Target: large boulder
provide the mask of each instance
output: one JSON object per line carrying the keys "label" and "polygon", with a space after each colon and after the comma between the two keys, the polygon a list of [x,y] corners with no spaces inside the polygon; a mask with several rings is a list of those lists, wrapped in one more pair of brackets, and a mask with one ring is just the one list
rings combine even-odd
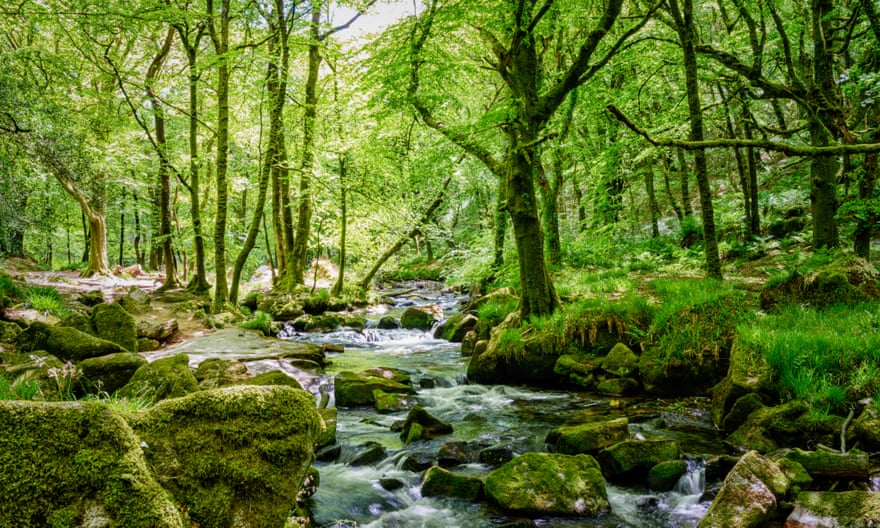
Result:
{"label": "large boulder", "polygon": [[401,327],[407,329],[430,330],[433,326],[435,322],[435,315],[437,308],[430,306],[412,306],[407,308],[401,316],[400,321]]}
{"label": "large boulder", "polygon": [[437,466],[434,466],[427,470],[423,478],[421,488],[421,494],[426,497],[433,496],[438,496],[458,498],[470,501],[474,501],[480,496],[482,489],[482,482],[479,478],[471,476],[456,474]]}
{"label": "large boulder", "polygon": [[[795,400],[775,407],[761,407],[751,413],[743,424],[725,438],[725,444],[731,449],[743,452],[754,450],[763,453],[768,453],[783,447],[806,447],[820,443],[827,445],[834,445],[839,442],[844,418],[832,415],[820,417],[808,412],[809,408],[805,401]],[[852,445],[851,439],[847,442]]]}
{"label": "large boulder", "polygon": [[405,421],[400,437],[408,443],[411,441],[421,439],[430,439],[453,433],[453,426],[431,415],[422,407],[417,405],[410,410]]}
{"label": "large boulder", "polygon": [[342,407],[373,405],[375,401],[374,390],[380,390],[386,393],[416,394],[412,386],[367,371],[359,373],[345,371],[337,374],[334,381],[335,401],[337,406]]}
{"label": "large boulder", "polygon": [[168,398],[177,398],[200,390],[198,382],[188,365],[189,359],[184,353],[160,359],[142,366],[137,370],[126,385],[118,391],[121,396],[129,398],[140,398],[152,401],[157,401]]}
{"label": "large boulder", "polygon": [[588,389],[595,389],[602,366],[604,362],[604,358],[598,357],[586,356],[578,354],[565,354],[558,357],[554,365],[554,373],[570,383]]}
{"label": "large boulder", "polygon": [[863,491],[820,492],[802,492],[797,495],[794,509],[786,521],[785,527],[808,528],[871,528],[880,526],[880,493]]}
{"label": "large boulder", "polygon": [[199,392],[181,398],[165,400],[131,421],[132,426],[145,443],[144,451],[160,482],[188,510],[190,519],[203,528],[254,527],[284,526],[314,459],[313,447],[322,430],[322,421],[315,407],[313,396],[306,391],[282,386],[238,386]]}
{"label": "large boulder", "polygon": [[721,355],[705,355],[699,358],[689,358],[669,357],[658,347],[648,347],[639,358],[639,372],[642,383],[646,392],[666,396],[685,396],[701,394],[724,378],[729,368],[729,359]]}
{"label": "large boulder", "polygon": [[680,455],[680,446],[675,440],[654,438],[642,440],[635,439],[625,440],[600,451],[597,458],[602,467],[604,473],[609,479],[628,480],[633,478],[644,479],[651,468],[661,462],[678,459]]}
{"label": "large boulder", "polygon": [[201,362],[195,370],[194,375],[199,384],[199,387],[204,390],[218,388],[225,386],[231,385],[248,378],[249,374],[246,365],[236,360],[230,360],[218,358],[210,358]]}
{"label": "large boulder", "polygon": [[763,310],[772,310],[780,306],[793,304],[806,305],[822,308],[835,304],[844,303],[850,304],[880,298],[880,272],[869,262],[861,258],[847,257],[808,274],[792,273],[782,279],[768,281],[760,294],[761,306]]}
{"label": "large boulder", "polygon": [[545,441],[554,447],[555,452],[572,455],[584,453],[589,454],[595,454],[600,450],[618,443],[629,438],[628,421],[625,417],[618,419],[558,427],[549,432]]}
{"label": "large boulder", "polygon": [[443,322],[437,327],[434,333],[434,337],[440,339],[444,339],[451,342],[461,343],[467,333],[475,327],[477,323],[477,318],[469,314],[456,314]]}
{"label": "large boulder", "polygon": [[136,528],[182,528],[190,526],[176,506],[170,494],[164,490],[150,472],[141,447],[141,440],[121,417],[105,405],[94,402],[43,403],[15,401],[0,403],[0,494],[4,497],[0,515],[0,526],[21,528],[53,526],[122,526]]}
{"label": "large boulder", "polygon": [[[745,395],[753,393],[761,394],[765,392],[771,392],[772,383],[769,369],[764,362],[762,354],[747,349],[740,340],[735,340],[732,346],[730,364],[727,374],[720,382],[711,389],[710,393],[712,397],[712,415],[714,423],[720,427],[724,424],[727,416],[731,411],[735,403]],[[725,429],[728,433],[734,429]],[[732,424],[739,420],[733,420]]]}
{"label": "large boulder", "polygon": [[57,327],[38,322],[34,322],[16,338],[16,351],[24,355],[38,350],[44,350],[61,360],[77,362],[85,359],[119,353],[130,352],[118,344],[102,339],[93,336],[70,327]]}
{"label": "large boulder", "polygon": [[137,326],[132,315],[125,311],[119,303],[104,303],[95,306],[92,312],[92,324],[99,337],[118,344],[130,352],[138,352],[137,341],[138,335]]}
{"label": "large boulder", "polygon": [[84,378],[98,390],[111,394],[126,385],[138,369],[148,362],[138,354],[125,352],[83,360],[78,365],[82,372]]}
{"label": "large boulder", "polygon": [[754,450],[743,456],[727,476],[706,514],[699,524],[699,528],[755,528],[761,526],[774,516],[779,501],[788,491],[790,484],[780,467],[773,461],[763,457]]}
{"label": "large boulder", "polygon": [[568,455],[530,452],[519,456],[490,473],[485,480],[484,488],[487,497],[504,511],[518,515],[534,516],[555,515],[594,516],[607,513],[610,509],[604,480],[597,461],[587,454]]}
{"label": "large boulder", "polygon": [[639,364],[639,356],[623,343],[617,343],[609,352],[602,364],[602,369],[612,376],[622,378],[632,378],[637,372]]}
{"label": "large boulder", "polygon": [[560,352],[553,346],[545,342],[543,334],[535,332],[525,335],[520,327],[521,319],[519,312],[513,312],[499,325],[492,329],[490,339],[485,349],[481,349],[478,344],[468,364],[467,375],[469,380],[481,383],[548,385],[558,383],[558,377],[555,373],[554,368]]}
{"label": "large boulder", "polygon": [[647,484],[649,488],[654,491],[669,491],[673,489],[682,475],[687,472],[687,463],[683,460],[670,460],[668,461],[660,462],[649,470],[647,478]]}
{"label": "large boulder", "polygon": [[163,341],[169,338],[180,328],[177,320],[172,318],[166,321],[158,322],[145,319],[137,322],[137,334],[139,338],[151,339],[157,341]]}

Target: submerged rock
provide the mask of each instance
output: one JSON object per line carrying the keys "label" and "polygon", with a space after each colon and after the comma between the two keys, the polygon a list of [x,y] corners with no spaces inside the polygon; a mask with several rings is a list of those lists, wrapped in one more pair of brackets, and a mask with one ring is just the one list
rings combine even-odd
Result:
{"label": "submerged rock", "polygon": [[519,456],[490,473],[485,480],[485,491],[488,498],[506,512],[529,516],[557,515],[594,516],[606,513],[610,510],[605,484],[598,463],[589,455],[568,455],[530,452]]}
{"label": "submerged rock", "polygon": [[[418,439],[430,439],[453,433],[453,426],[432,416],[422,406],[415,406],[409,411],[400,436],[409,443],[410,441]],[[413,433],[418,430],[418,434]]]}
{"label": "submerged rock", "polygon": [[147,458],[159,481],[188,511],[190,519],[203,528],[254,527],[283,526],[293,508],[314,459],[313,445],[321,433],[322,423],[314,404],[314,397],[306,391],[280,386],[240,386],[199,392],[181,398],[166,400],[132,420],[132,427],[143,439]]}
{"label": "submerged rock", "polygon": [[779,499],[783,498],[788,491],[790,484],[780,467],[773,461],[751,451],[743,456],[726,477],[718,494],[713,501],[707,513],[700,523],[698,528],[755,528],[761,526],[774,516]]}
{"label": "submerged rock", "polygon": [[421,494],[426,497],[439,496],[458,498],[470,501],[475,501],[481,494],[483,485],[482,481],[476,477],[456,474],[438,466],[434,466],[427,470],[423,478],[421,486]]}
{"label": "submerged rock", "polygon": [[3,469],[0,488],[4,503],[0,511],[0,525],[26,528],[50,526],[122,526],[136,528],[182,528],[190,526],[178,510],[170,494],[164,490],[150,472],[140,445],[141,441],[121,417],[105,405],[94,402],[39,403],[38,402],[0,402],[0,465]]}

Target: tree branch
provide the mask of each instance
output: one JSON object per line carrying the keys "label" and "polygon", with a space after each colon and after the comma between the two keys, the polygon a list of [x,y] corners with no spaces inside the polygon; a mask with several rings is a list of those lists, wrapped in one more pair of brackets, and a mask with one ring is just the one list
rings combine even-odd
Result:
{"label": "tree branch", "polygon": [[654,146],[680,148],[687,150],[699,150],[717,148],[740,148],[749,147],[784,153],[793,156],[815,157],[824,156],[834,156],[846,153],[859,154],[880,152],[880,143],[850,144],[842,144],[820,147],[815,147],[796,145],[776,141],[755,139],[751,140],[738,138],[692,141],[652,137],[646,130],[639,127],[632,122],[618,109],[613,105],[608,105],[607,110],[632,131],[641,136]]}

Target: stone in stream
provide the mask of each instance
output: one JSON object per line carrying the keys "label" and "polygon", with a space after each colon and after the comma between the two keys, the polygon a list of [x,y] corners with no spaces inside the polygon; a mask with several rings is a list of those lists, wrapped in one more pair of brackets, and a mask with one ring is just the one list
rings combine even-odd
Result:
{"label": "stone in stream", "polygon": [[337,406],[344,407],[349,407],[370,405],[375,404],[374,391],[378,389],[386,393],[415,394],[415,390],[409,385],[367,371],[359,373],[345,371],[337,374],[334,381],[335,401]]}
{"label": "stone in stream", "polygon": [[440,308],[436,306],[412,306],[407,308],[401,316],[400,321],[401,327],[406,329],[429,330],[432,328],[435,322],[435,315]]}
{"label": "stone in stream", "polygon": [[324,426],[315,407],[314,397],[306,391],[282,386],[237,386],[198,392],[183,397],[162,401],[151,409],[132,418],[130,424],[143,442],[143,450],[159,481],[188,512],[189,519],[203,528],[284,526],[310,471],[314,456],[313,447]]}
{"label": "stone in stream", "polygon": [[729,448],[743,452],[753,450],[763,453],[769,453],[778,449],[782,446],[805,447],[819,443],[826,445],[837,445],[845,418],[832,415],[819,417],[813,413],[809,413],[809,406],[801,400],[795,400],[775,407],[762,407],[752,412],[743,424],[723,440]]}
{"label": "stone in stream", "polygon": [[392,316],[384,316],[379,319],[377,326],[378,329],[388,330],[393,329],[397,329],[401,327],[400,322]]}
{"label": "stone in stream", "polygon": [[811,491],[799,493],[796,498],[794,509],[785,522],[785,528],[872,528],[880,526],[880,493],[864,491],[818,492]]}
{"label": "stone in stream", "polygon": [[438,466],[434,466],[427,470],[423,478],[421,486],[421,494],[425,497],[432,497],[436,496],[457,498],[469,501],[474,501],[478,499],[481,494],[483,485],[482,481],[476,477],[456,474]]}
{"label": "stone in stream", "polygon": [[411,399],[408,395],[397,393],[387,393],[378,388],[373,391],[373,398],[375,402],[375,408],[378,413],[385,414],[403,411],[410,409],[415,405],[415,401]]}
{"label": "stone in stream", "polygon": [[440,446],[437,457],[439,465],[442,467],[447,468],[465,464],[471,459],[472,449],[470,444],[460,441],[455,441],[451,442],[446,442]]}
{"label": "stone in stream", "polygon": [[38,322],[34,322],[26,329],[19,334],[16,340],[16,351],[21,354],[27,354],[39,350],[43,350],[63,361],[71,361],[76,362],[87,358],[105,356],[111,354],[129,352],[118,344],[93,336],[70,327],[57,327]]}
{"label": "stone in stream", "polygon": [[185,353],[174,356],[163,358],[141,366],[134,374],[126,385],[119,390],[119,395],[128,398],[142,398],[155,402],[163,399],[180,397],[200,390],[198,382],[188,365],[189,359]]}
{"label": "stone in stream", "polygon": [[726,477],[721,488],[704,517],[699,524],[699,528],[756,528],[762,526],[774,516],[779,500],[785,496],[789,489],[790,483],[777,463],[762,456],[755,451],[751,451],[743,456]]}
{"label": "stone in stream", "polygon": [[552,446],[556,452],[571,455],[583,453],[590,454],[596,454],[600,450],[625,440],[629,438],[628,420],[624,418],[594,422],[583,424],[557,427],[549,432],[545,441]]}
{"label": "stone in stream", "polygon": [[600,451],[597,458],[602,467],[604,474],[610,479],[619,480],[644,479],[650,469],[660,462],[679,459],[680,449],[678,442],[668,439],[654,439],[642,440],[625,440]]}
{"label": "stone in stream", "polygon": [[614,378],[605,380],[597,384],[596,389],[599,393],[609,395],[619,396],[632,395],[641,392],[641,388],[639,382],[632,378]]}
{"label": "stone in stream", "polygon": [[126,385],[138,369],[148,363],[139,354],[124,352],[83,360],[78,365],[84,377],[102,391],[111,394]]}
{"label": "stone in stream", "polygon": [[671,460],[658,463],[648,471],[647,484],[650,490],[663,492],[672,490],[682,475],[687,472],[687,463],[683,460]]}
{"label": "stone in stream", "polygon": [[844,454],[825,451],[806,451],[796,448],[785,453],[785,458],[798,463],[814,478],[836,479],[852,479],[864,481],[868,480],[870,467],[868,453],[852,450]]}
{"label": "stone in stream", "polygon": [[[440,436],[453,433],[453,426],[432,416],[423,407],[416,405],[408,414],[402,430],[400,436],[409,443],[411,441],[421,439],[431,439]],[[413,434],[413,430],[418,430],[418,435]]]}
{"label": "stone in stream", "polygon": [[421,472],[435,465],[436,461],[436,457],[433,453],[425,451],[416,451],[410,453],[404,460],[401,466],[402,469],[413,472]]}
{"label": "stone in stream", "polygon": [[589,455],[568,455],[530,452],[519,456],[490,473],[485,479],[484,490],[489,500],[507,513],[531,516],[558,515],[596,516],[610,511],[605,484],[598,462]]}
{"label": "stone in stream", "polygon": [[479,451],[477,457],[479,463],[494,468],[496,468],[512,460],[517,455],[514,446],[509,443],[500,443],[495,445],[487,447]]}
{"label": "stone in stream", "polygon": [[52,402],[2,401],[0,407],[0,465],[3,469],[0,481],[0,494],[4,499],[0,514],[0,527],[78,526],[122,526],[134,528],[182,528],[191,526],[182,516],[171,494],[161,487],[152,473],[141,446],[141,440],[119,414],[107,406],[96,402]]}
{"label": "stone in stream", "polygon": [[475,327],[477,323],[477,319],[474,315],[460,313],[453,316],[441,323],[436,329],[434,333],[434,337],[456,343],[461,343],[467,333]]}
{"label": "stone in stream", "polygon": [[356,467],[374,465],[383,460],[387,457],[387,452],[384,446],[376,442],[369,442],[359,447],[360,451],[355,456],[348,464],[349,466]]}
{"label": "stone in stream", "polygon": [[620,378],[632,378],[637,373],[639,362],[639,356],[634,353],[628,346],[622,343],[617,343],[609,352],[602,362],[602,369],[610,375]]}

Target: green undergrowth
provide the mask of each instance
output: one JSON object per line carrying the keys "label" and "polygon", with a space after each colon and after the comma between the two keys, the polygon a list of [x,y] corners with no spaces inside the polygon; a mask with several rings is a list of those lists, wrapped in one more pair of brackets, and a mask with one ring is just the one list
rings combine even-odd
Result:
{"label": "green undergrowth", "polygon": [[875,302],[850,305],[838,305],[822,310],[798,306],[785,307],[775,314],[762,317],[756,323],[739,326],[738,345],[743,353],[755,358],[762,358],[771,373],[776,390],[781,400],[801,399],[807,401],[814,410],[846,414],[850,405],[857,400],[880,397],[880,308]]}
{"label": "green undergrowth", "polygon": [[520,300],[514,298],[504,298],[500,299],[492,299],[480,306],[477,310],[478,319],[489,328],[496,326],[502,322],[509,314],[517,309]]}
{"label": "green undergrowth", "polygon": [[754,317],[749,300],[745,292],[735,289],[733,284],[711,279],[671,279],[663,278],[652,281],[649,286],[660,302],[653,310],[649,333],[650,340],[659,347],[666,359],[693,360],[700,362],[708,356],[716,360],[728,357],[738,326]]}
{"label": "green undergrowth", "polygon": [[441,261],[437,260],[427,261],[422,257],[417,258],[401,264],[398,268],[381,272],[378,277],[379,282],[418,280],[423,280],[440,281],[444,280],[444,269]]}
{"label": "green undergrowth", "polygon": [[252,318],[239,324],[238,326],[245,329],[254,330],[258,330],[265,336],[272,336],[272,331],[271,327],[273,320],[272,316],[268,313],[257,310],[254,314]]}
{"label": "green undergrowth", "polygon": [[51,314],[61,318],[69,315],[70,311],[65,305],[64,301],[59,293],[54,287],[48,286],[29,286],[24,293],[24,299],[29,307],[42,313]]}

